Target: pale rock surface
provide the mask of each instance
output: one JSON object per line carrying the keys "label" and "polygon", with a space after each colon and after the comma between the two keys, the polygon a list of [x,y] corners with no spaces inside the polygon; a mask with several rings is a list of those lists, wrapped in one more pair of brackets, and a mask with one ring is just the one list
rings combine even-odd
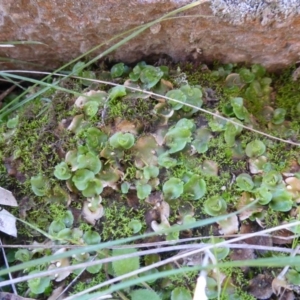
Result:
{"label": "pale rock surface", "polygon": [[[165,55],[176,61],[190,60],[208,63],[219,61],[224,63],[232,62],[260,63],[272,70],[278,70],[298,61],[300,53],[300,1],[296,0],[212,0],[195,7],[180,14],[175,18],[164,21],[150,28],[108,56],[110,60],[130,63],[145,59],[157,60]],[[69,61],[100,43],[105,43],[102,48],[102,52],[114,43],[107,42],[111,37],[156,19],[177,8],[198,1],[184,0],[52,0],[7,0],[0,2],[0,41],[37,41],[42,42],[46,45],[17,45],[13,48],[0,47],[0,56],[7,60],[1,63],[1,69],[17,68],[34,69],[51,69],[56,68]],[[37,65],[17,63],[8,59],[23,60]],[[90,57],[100,54],[101,50],[96,50]]]}

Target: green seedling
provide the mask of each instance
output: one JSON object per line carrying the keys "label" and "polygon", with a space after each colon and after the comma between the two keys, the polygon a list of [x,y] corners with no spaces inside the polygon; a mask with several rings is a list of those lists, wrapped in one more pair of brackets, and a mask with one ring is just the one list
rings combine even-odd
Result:
{"label": "green seedling", "polygon": [[109,143],[111,147],[118,149],[123,149],[127,150],[134,146],[135,140],[133,134],[129,133],[116,132],[114,135],[109,138]]}
{"label": "green seedling", "polygon": [[286,109],[280,108],[278,108],[274,110],[273,117],[271,121],[273,124],[277,125],[282,124],[285,120],[286,113]]}
{"label": "green seedling", "polygon": [[95,101],[90,101],[85,104],[84,105],[83,109],[86,116],[90,118],[94,117],[98,112],[99,108],[99,103],[98,103]]}
{"label": "green seedling", "polygon": [[142,227],[142,225],[140,221],[138,220],[131,220],[128,225],[128,227],[132,230],[134,234],[140,232],[140,231]]}
{"label": "green seedling", "polygon": [[98,156],[90,152],[89,152],[85,154],[79,154],[77,157],[77,165],[78,169],[87,169],[91,171],[95,174],[99,173],[102,167],[102,164]]}
{"label": "green seedling", "polygon": [[254,183],[250,175],[246,173],[241,173],[243,174],[239,174],[236,179],[236,183],[240,190],[245,191],[251,192],[252,191],[254,187]]}
{"label": "green seedling", "polygon": [[57,179],[61,180],[65,180],[70,179],[72,175],[69,167],[66,162],[62,162],[56,166],[54,171],[54,175]]}
{"label": "green seedling", "polygon": [[263,78],[265,76],[266,72],[266,70],[262,65],[258,64],[253,64],[251,68],[251,72],[255,75],[256,78]]}
{"label": "green seedling", "polygon": [[94,231],[90,231],[92,230],[88,231],[83,234],[83,238],[84,242],[88,245],[95,245],[100,243],[101,242],[101,238],[98,232]]}
{"label": "green seedling", "polygon": [[[51,281],[50,277],[36,277],[38,278],[30,279],[28,281],[28,285],[30,289],[31,292],[35,294],[40,294],[44,293],[46,289],[50,286],[50,281]],[[34,272],[30,272],[29,275],[39,273],[39,271],[32,271]]]}
{"label": "green seedling", "polygon": [[258,199],[258,203],[262,205],[267,205],[272,199],[272,194],[267,187],[263,186],[257,188],[254,192],[257,199]]}
{"label": "green seedling", "polygon": [[132,71],[129,75],[129,79],[130,77],[131,81],[135,81],[134,82],[139,80],[142,69],[146,67],[146,63],[143,61],[141,62],[140,62],[134,67]]}
{"label": "green seedling", "polygon": [[167,151],[158,156],[158,162],[159,166],[165,167],[167,169],[171,168],[177,165],[177,160],[171,157],[170,158],[169,151]]}
{"label": "green seedling", "polygon": [[112,67],[110,71],[111,75],[112,78],[116,78],[120,77],[125,73],[128,71],[128,67],[123,63],[120,63],[116,64]]}
{"label": "green seedling", "polygon": [[88,182],[87,187],[83,190],[82,191],[83,196],[86,197],[93,197],[101,194],[103,190],[103,185],[101,181],[97,178],[91,178],[93,179],[89,179]]}
{"label": "green seedling", "polygon": [[226,213],[227,205],[225,200],[221,197],[217,195],[207,199],[204,203],[204,212],[209,215],[212,216],[218,216]]}
{"label": "green seedling", "polygon": [[95,179],[94,174],[92,171],[85,169],[80,169],[78,170],[77,170],[72,178],[72,180],[78,190],[82,191],[88,188],[89,184],[89,181]]}
{"label": "green seedling", "polygon": [[48,229],[49,234],[54,237],[58,235],[59,232],[65,229],[66,229],[66,227],[65,223],[61,220],[56,220],[52,221]]}
{"label": "green seedling", "polygon": [[181,103],[169,100],[171,106],[174,110],[178,110],[181,109],[186,101],[187,98],[185,94],[179,89],[174,89],[170,91],[165,95],[165,96],[172,99],[180,101]]}
{"label": "green seedling", "polygon": [[218,118],[219,117],[214,116],[208,123],[209,126],[213,132],[220,132],[225,130],[228,123],[226,120]]}
{"label": "green seedling", "polygon": [[126,181],[122,182],[121,186],[121,190],[123,194],[127,194],[129,190],[130,186],[130,183]]}
{"label": "green seedling", "polygon": [[61,219],[63,223],[64,223],[67,228],[71,228],[73,224],[74,220],[74,217],[71,211],[69,210],[68,210],[64,212],[62,219]]}
{"label": "green seedling", "polygon": [[279,172],[272,170],[264,174],[262,181],[262,186],[271,189],[281,189],[285,187],[285,186],[282,180],[282,176]]}
{"label": "green seedling", "polygon": [[127,94],[126,92],[126,88],[123,86],[119,85],[114,87],[109,90],[108,95],[110,100],[114,100],[121,97],[125,96]]}
{"label": "green seedling", "polygon": [[[140,267],[139,256],[129,258],[125,258],[121,260],[117,260],[112,262],[113,271],[116,276],[120,276],[139,269]],[[120,248],[112,250],[112,256],[118,256],[128,254],[136,253],[138,251],[134,248]]]}
{"label": "green seedling", "polygon": [[245,94],[246,98],[252,101],[254,101],[259,97],[260,99],[263,95],[263,92],[261,84],[256,80],[255,80],[251,82],[249,86],[246,90]]}
{"label": "green seedling", "polygon": [[171,293],[171,300],[192,300],[192,298],[191,294],[189,290],[183,287],[176,287]]}
{"label": "green seedling", "polygon": [[162,300],[160,296],[153,290],[145,289],[137,289],[139,290],[135,290],[130,294],[131,296],[131,300]]}
{"label": "green seedling", "polygon": [[40,174],[39,175],[31,177],[31,179],[30,179],[32,191],[33,191],[35,195],[40,196],[45,196],[47,193],[49,189],[49,185],[48,181],[46,177]]}
{"label": "green seedling", "polygon": [[[61,240],[61,244],[62,243],[67,243],[68,241],[72,241],[73,243],[72,236],[72,230],[69,228],[65,228],[63,229],[56,234],[56,237]],[[62,242],[63,239],[64,242]]]}
{"label": "green seedling", "polygon": [[[93,274],[99,274],[99,273],[102,268],[102,264],[95,264],[95,265],[87,267],[86,269],[88,273]],[[93,259],[91,258],[90,258],[86,261],[90,261]]]}
{"label": "green seedling", "polygon": [[215,279],[211,278],[212,277],[207,277],[206,280],[206,285],[205,292],[208,299],[213,299],[217,298],[219,294],[218,289],[218,285]]}
{"label": "green seedling", "polygon": [[206,192],[206,184],[204,180],[198,175],[197,174],[193,174],[184,185],[183,190],[184,188],[184,194],[186,199],[189,200],[198,200],[204,196]]}
{"label": "green seedling", "polygon": [[[203,96],[202,91],[200,86],[196,86],[192,87],[191,86],[187,84],[180,87],[180,89],[184,94],[186,97],[186,98],[185,102],[196,107],[201,107],[203,103],[202,96]],[[192,114],[198,111],[197,109],[186,106],[183,106],[182,110],[189,113],[190,114]]]}
{"label": "green seedling", "polygon": [[196,127],[195,122],[192,120],[185,118],[180,119],[177,123],[176,122],[175,128],[187,128],[193,132]]}
{"label": "green seedling", "polygon": [[289,269],[288,273],[286,274],[286,278],[289,284],[296,285],[298,286],[300,283],[300,274],[297,270],[293,269]]}
{"label": "green seedling", "polygon": [[144,86],[144,88],[149,89],[150,89],[156,85],[160,80],[164,74],[164,73],[159,67],[155,67],[147,65],[141,71],[139,75],[139,77]]}
{"label": "green seedling", "polygon": [[19,116],[15,116],[17,117],[11,118],[9,119],[6,124],[7,128],[11,129],[15,129],[18,125],[19,121]]}
{"label": "green seedling", "polygon": [[175,127],[173,128],[168,130],[168,131],[165,137],[165,141],[166,145],[170,148],[168,153],[174,153],[180,151],[185,147],[187,143],[191,141],[191,131],[189,128],[185,127]]}
{"label": "green seedling", "polygon": [[245,151],[247,156],[251,158],[256,157],[258,157],[264,154],[266,150],[266,146],[265,145],[262,141],[256,140],[254,140],[247,144],[246,149]]}
{"label": "green seedling", "polygon": [[172,200],[177,199],[183,192],[184,188],[184,182],[181,180],[177,178],[172,177],[164,183],[163,188],[163,193],[165,200]]}
{"label": "green seedling", "polygon": [[[217,260],[221,260],[226,258],[230,252],[230,249],[227,247],[224,248],[220,247],[214,247],[213,249],[212,247],[212,252],[216,258]],[[215,244],[220,243],[225,241],[225,239],[221,238],[216,238],[214,237],[207,242],[207,243],[211,244]]]}
{"label": "green seedling", "polygon": [[[96,77],[95,73],[93,71],[85,70],[84,71],[85,65],[85,63],[80,61],[73,66],[73,67],[72,71],[73,75],[89,79],[95,79]],[[83,85],[87,86],[91,85],[91,81],[82,79],[80,81]]]}
{"label": "green seedling", "polygon": [[[241,126],[228,122],[225,127],[225,131],[224,136],[225,140],[228,145],[228,146],[233,147],[235,144],[235,137],[241,133],[243,129]],[[241,121],[238,120],[234,118],[231,118],[234,122],[242,125]]]}
{"label": "green seedling", "polygon": [[205,153],[208,149],[208,145],[209,141],[212,137],[210,130],[206,128],[201,128],[196,131],[195,137],[192,142],[192,144],[195,148],[198,153]]}
{"label": "green seedling", "polygon": [[284,212],[290,211],[293,205],[292,195],[286,190],[284,189],[277,189],[272,195],[272,199],[269,204],[271,208],[275,211],[279,211]]}
{"label": "green seedling", "polygon": [[103,148],[106,143],[108,139],[108,136],[96,127],[89,127],[85,132],[86,144],[89,150],[95,154],[96,154]]}
{"label": "green seedling", "polygon": [[243,102],[243,98],[239,97],[234,97],[236,98],[231,98],[231,100],[230,100],[233,111],[233,112],[237,118],[241,120],[246,120],[246,122],[249,118],[249,114],[246,108],[244,107]]}
{"label": "green seedling", "polygon": [[145,199],[150,195],[152,188],[150,184],[144,183],[137,181],[136,185],[137,195],[140,200],[144,200]]}
{"label": "green seedling", "polygon": [[251,83],[255,78],[255,74],[252,73],[249,69],[243,68],[239,71],[240,78],[241,78],[243,82],[247,83]]}
{"label": "green seedling", "polygon": [[151,178],[157,178],[159,174],[159,168],[155,166],[147,166],[143,168],[143,175],[144,179],[149,180]]}
{"label": "green seedling", "polygon": [[32,252],[28,251],[30,250],[24,249],[19,249],[15,254],[15,259],[22,262],[26,262],[31,260],[32,256]]}

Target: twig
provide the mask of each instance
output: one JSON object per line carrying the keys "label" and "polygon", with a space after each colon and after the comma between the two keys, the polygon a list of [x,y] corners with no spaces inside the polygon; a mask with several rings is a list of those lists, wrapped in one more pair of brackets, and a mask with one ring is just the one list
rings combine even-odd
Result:
{"label": "twig", "polygon": [[0,107],[2,103],[2,101],[3,99],[13,91],[16,87],[16,85],[14,85],[10,87],[9,88],[0,94]]}

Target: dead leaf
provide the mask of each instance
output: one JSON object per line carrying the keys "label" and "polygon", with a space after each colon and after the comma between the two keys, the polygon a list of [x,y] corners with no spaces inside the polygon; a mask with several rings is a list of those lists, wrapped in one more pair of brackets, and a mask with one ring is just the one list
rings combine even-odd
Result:
{"label": "dead leaf", "polygon": [[274,231],[272,234],[272,238],[273,244],[281,245],[292,244],[293,240],[295,240],[291,237],[295,234],[294,233],[286,229],[282,229],[278,231]]}
{"label": "dead leaf", "polygon": [[272,284],[272,278],[270,275],[266,274],[258,274],[258,275],[251,280],[250,279],[249,285],[248,292],[257,299],[269,299],[273,293]]}
{"label": "dead leaf", "polygon": [[4,209],[3,208],[0,212],[0,231],[12,236],[17,237],[16,220],[16,218],[6,210]]}
{"label": "dead leaf", "polygon": [[[271,236],[267,236],[261,235],[263,236],[257,235],[256,236],[252,236],[251,238],[244,239],[244,242],[248,244],[254,245],[267,246],[273,246],[272,238]],[[240,234],[255,233],[259,232],[260,230],[260,228],[258,224],[254,222],[243,222],[240,228]],[[257,250],[258,253],[263,253],[266,251],[264,250]]]}
{"label": "dead leaf", "polygon": [[[246,192],[242,192],[242,193],[241,197],[237,200],[237,209],[241,209],[245,207],[247,205],[253,202],[255,199],[251,197],[250,193]],[[258,206],[259,205],[254,205],[252,206],[246,210],[242,211],[239,215],[240,222],[241,221],[248,219],[253,213],[260,212],[264,209],[263,208]]]}
{"label": "dead leaf", "polygon": [[19,205],[18,204],[15,198],[11,192],[1,187],[0,188],[0,205],[13,206],[15,207]]}
{"label": "dead leaf", "polygon": [[272,282],[272,289],[274,294],[278,296],[279,295],[280,295],[283,290],[288,289],[289,289],[289,285],[287,283],[284,279],[280,279],[277,277],[275,277]]}
{"label": "dead leaf", "polygon": [[220,221],[219,220],[218,224],[220,228],[219,233],[225,235],[229,235],[237,233],[239,228],[239,223],[238,219],[236,215],[235,215]]}
{"label": "dead leaf", "polygon": [[63,299],[61,295],[58,299],[58,296],[62,293],[63,289],[63,286],[59,286],[59,287],[53,290],[51,296],[46,300],[52,300]]}
{"label": "dead leaf", "polygon": [[[249,248],[250,249],[244,248],[235,248],[237,249],[232,249],[230,256],[231,260],[236,261],[250,260],[254,260],[255,258],[254,250]],[[247,271],[251,268],[247,266],[243,266],[242,268],[241,266],[242,271]],[[245,245],[246,245],[246,243],[242,242],[239,243]]]}

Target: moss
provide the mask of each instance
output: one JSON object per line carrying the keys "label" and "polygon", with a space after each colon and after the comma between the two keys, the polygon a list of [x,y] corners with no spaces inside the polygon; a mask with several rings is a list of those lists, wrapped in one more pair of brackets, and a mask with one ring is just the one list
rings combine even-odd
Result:
{"label": "moss", "polygon": [[113,122],[115,118],[120,118],[125,119],[131,121],[135,121],[137,120],[143,123],[144,127],[146,127],[153,123],[156,118],[156,116],[150,113],[153,109],[154,105],[154,101],[147,99],[142,99],[126,98],[118,99],[108,101],[108,113],[109,121]]}
{"label": "moss", "polygon": [[286,116],[288,120],[293,120],[297,122],[300,122],[299,112],[295,109],[300,101],[300,92],[299,79],[298,82],[293,81],[291,74],[293,68],[285,71],[274,83],[274,88],[276,93],[275,104],[276,108],[284,108],[287,112]]}
{"label": "moss", "polygon": [[[101,221],[102,235],[102,240],[106,241],[110,240],[114,240],[128,237],[132,235],[132,231],[128,225],[132,219],[140,220],[141,223],[144,224],[144,218],[145,210],[142,206],[137,210],[132,209],[121,203],[114,202],[109,206],[107,200],[103,200],[103,205],[105,209],[105,215]],[[146,229],[144,225],[140,233],[142,233]]]}
{"label": "moss", "polygon": [[268,228],[272,228],[280,225],[282,221],[283,219],[284,221],[285,217],[283,213],[280,213],[276,212],[270,208],[268,208],[264,216],[264,217],[263,221],[267,229]]}
{"label": "moss", "polygon": [[[86,275],[87,279],[78,281],[77,279],[76,283],[71,291],[70,295],[74,295],[77,293],[81,292],[98,284],[105,281],[106,280],[106,276],[104,270],[102,270],[96,274],[90,276]],[[72,278],[75,279],[77,276],[78,275],[72,274]],[[98,289],[93,292],[101,291],[103,289]]]}
{"label": "moss", "polygon": [[177,287],[184,287],[192,291],[194,290],[197,279],[199,275],[199,272],[195,271],[189,271],[191,272],[187,272],[184,274],[172,275],[167,278],[166,278],[168,282],[167,289],[170,291]]}

